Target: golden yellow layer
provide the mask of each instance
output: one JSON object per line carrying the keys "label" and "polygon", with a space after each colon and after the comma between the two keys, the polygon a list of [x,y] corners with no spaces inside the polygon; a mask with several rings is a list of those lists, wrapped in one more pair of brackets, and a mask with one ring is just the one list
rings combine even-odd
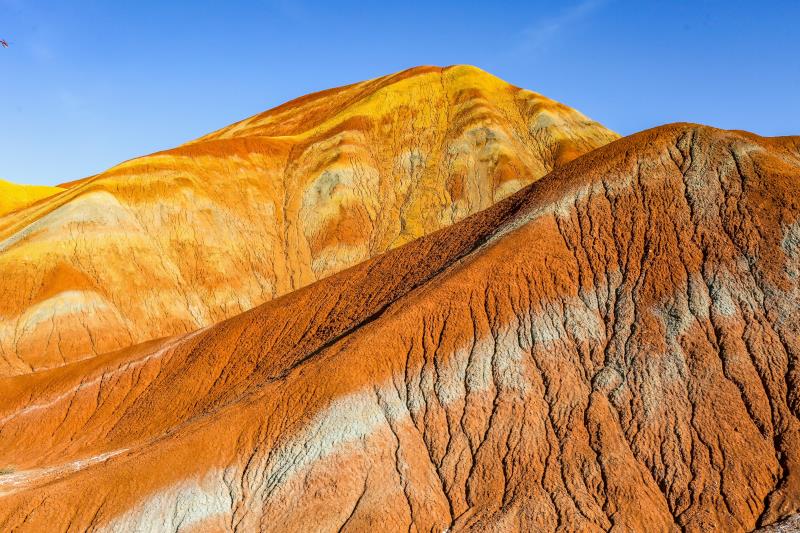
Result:
{"label": "golden yellow layer", "polygon": [[54,195],[64,190],[59,187],[28,185],[22,185],[16,184],[0,179],[0,216],[30,205],[41,199]]}

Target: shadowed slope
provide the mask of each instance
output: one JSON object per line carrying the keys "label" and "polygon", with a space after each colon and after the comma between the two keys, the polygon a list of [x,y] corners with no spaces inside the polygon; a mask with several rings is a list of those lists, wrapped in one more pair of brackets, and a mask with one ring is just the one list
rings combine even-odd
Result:
{"label": "shadowed slope", "polygon": [[618,137],[574,110],[534,93],[516,88],[478,69],[459,65],[451,68],[425,67],[304,97],[180,147],[124,163],[96,176],[69,185],[67,192],[0,221],[0,375],[17,374],[50,367],[158,337],[182,333],[217,322],[452,223],[489,206],[566,161]]}
{"label": "shadowed slope", "polygon": [[455,225],[188,337],[157,342],[35,374],[0,381],[0,461],[10,472],[0,477],[0,528],[158,530],[436,530],[677,531],[747,531],[790,515],[800,507],[800,399],[798,386],[800,238],[800,142],[676,124],[634,135],[584,156],[497,205]]}

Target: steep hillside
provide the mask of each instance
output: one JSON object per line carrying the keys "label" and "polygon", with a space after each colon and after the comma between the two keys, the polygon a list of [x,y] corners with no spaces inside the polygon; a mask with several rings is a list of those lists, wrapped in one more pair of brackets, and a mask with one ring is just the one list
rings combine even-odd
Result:
{"label": "steep hillside", "polygon": [[671,125],[616,141],[572,162],[484,212],[207,329],[0,382],[0,530],[226,531],[393,530],[442,531],[746,531],[789,517],[800,509],[800,138],[771,139],[691,125]]}
{"label": "steep hillside", "polygon": [[573,110],[537,94],[510,85],[474,67],[449,67],[421,67],[378,79],[303,97],[180,147],[123,163],[97,176],[69,184],[67,192],[0,220],[0,375],[12,375],[50,367],[159,337],[183,333],[214,323],[448,225],[489,206],[569,160],[618,136]]}

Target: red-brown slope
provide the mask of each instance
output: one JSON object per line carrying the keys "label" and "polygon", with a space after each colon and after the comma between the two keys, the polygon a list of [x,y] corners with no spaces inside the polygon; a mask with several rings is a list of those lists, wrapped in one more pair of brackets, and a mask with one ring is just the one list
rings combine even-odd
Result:
{"label": "red-brown slope", "polygon": [[797,138],[771,139],[689,125],[672,125],[634,135],[584,156],[492,208],[453,226],[196,334],[0,382],[0,464],[12,471],[0,478],[0,529],[235,530],[433,529],[598,531],[611,529],[643,531],[745,531],[795,513],[800,507],[800,394],[798,387],[800,236],[800,143]]}

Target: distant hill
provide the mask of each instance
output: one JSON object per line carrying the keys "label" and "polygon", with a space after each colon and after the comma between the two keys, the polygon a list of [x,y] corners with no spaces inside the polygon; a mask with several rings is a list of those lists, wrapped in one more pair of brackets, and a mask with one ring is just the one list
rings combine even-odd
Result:
{"label": "distant hill", "polygon": [[56,194],[64,190],[60,187],[39,186],[31,185],[19,185],[0,179],[0,217],[11,212],[28,206],[40,200]]}
{"label": "distant hill", "polygon": [[126,162],[98,175],[64,185],[68,190],[0,220],[0,375],[12,375],[55,366],[155,338],[182,333],[212,324],[446,226],[487,207],[578,156],[619,137],[576,111],[535,93],[512,86],[476,67],[419,67],[388,76],[299,98],[182,146]]}

